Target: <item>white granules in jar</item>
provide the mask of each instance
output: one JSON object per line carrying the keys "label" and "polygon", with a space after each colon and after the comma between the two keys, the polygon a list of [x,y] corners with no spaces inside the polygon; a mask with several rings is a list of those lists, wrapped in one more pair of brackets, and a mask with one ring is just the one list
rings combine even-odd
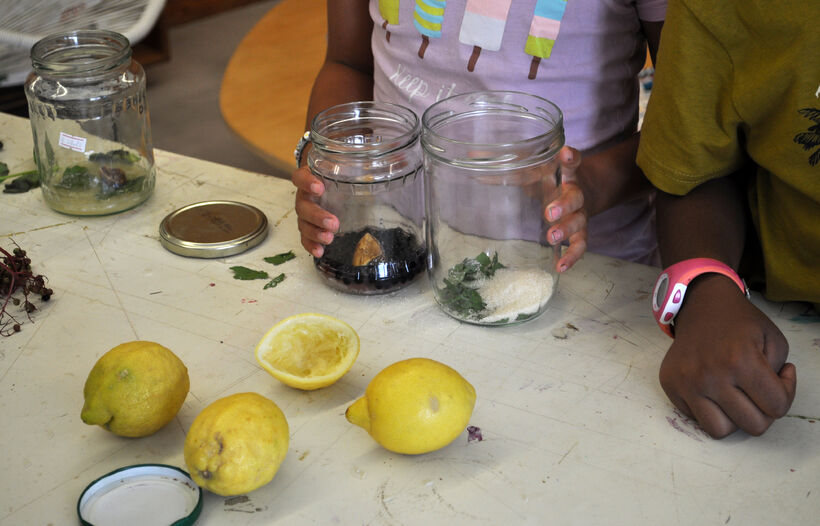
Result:
{"label": "white granules in jar", "polygon": [[550,298],[553,293],[553,277],[547,272],[532,269],[520,270],[503,268],[496,271],[492,278],[487,279],[477,290],[486,305],[485,312],[488,313],[477,320],[483,323],[493,323],[505,321],[513,322],[520,316],[532,315],[538,312]]}

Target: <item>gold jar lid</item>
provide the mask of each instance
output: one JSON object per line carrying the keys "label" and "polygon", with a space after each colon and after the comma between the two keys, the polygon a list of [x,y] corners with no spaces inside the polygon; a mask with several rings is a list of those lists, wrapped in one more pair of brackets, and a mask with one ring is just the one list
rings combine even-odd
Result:
{"label": "gold jar lid", "polygon": [[267,219],[263,212],[257,208],[247,204],[231,201],[206,201],[188,205],[172,212],[163,219],[159,229],[161,244],[170,251],[183,256],[205,258],[218,258],[237,254],[245,251],[261,243],[267,235]]}

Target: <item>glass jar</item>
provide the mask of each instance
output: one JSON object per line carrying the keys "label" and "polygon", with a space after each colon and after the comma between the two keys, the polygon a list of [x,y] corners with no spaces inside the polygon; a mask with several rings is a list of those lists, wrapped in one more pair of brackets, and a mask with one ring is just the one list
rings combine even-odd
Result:
{"label": "glass jar", "polygon": [[564,144],[563,117],[558,107],[543,98],[523,93],[503,91],[485,91],[457,95],[433,104],[423,115],[422,144],[424,155],[427,221],[426,240],[431,255],[429,276],[436,300],[444,311],[459,320],[480,325],[508,325],[535,318],[543,312],[557,284],[558,273],[553,269],[561,249],[547,244],[546,233],[549,227],[544,214],[545,206],[560,195],[560,172],[557,154]]}
{"label": "glass jar", "polygon": [[419,143],[420,128],[419,119],[411,109],[388,103],[363,101],[338,105],[324,110],[313,119],[310,134],[313,147],[308,154],[308,165],[312,173],[319,177],[326,186],[318,204],[338,217],[340,226],[331,243],[327,245],[321,258],[314,258],[316,268],[330,286],[343,291],[358,294],[379,294],[394,291],[405,286],[426,269],[426,251],[423,233],[423,179],[421,174],[422,158]]}
{"label": "glass jar", "polygon": [[127,38],[115,32],[98,30],[82,30],[46,36],[32,47],[31,57],[34,70],[27,79],[25,86],[34,141],[34,153],[45,201],[55,210],[71,215],[105,215],[129,209],[145,201],[152,193],[155,183],[155,171],[143,68],[131,58],[131,48]]}

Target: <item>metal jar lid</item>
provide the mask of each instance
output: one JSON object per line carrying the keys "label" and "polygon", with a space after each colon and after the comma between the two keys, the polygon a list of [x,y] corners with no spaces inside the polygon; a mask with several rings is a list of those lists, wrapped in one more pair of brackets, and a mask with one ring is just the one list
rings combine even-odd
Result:
{"label": "metal jar lid", "polygon": [[218,258],[241,253],[261,243],[267,235],[267,219],[263,212],[257,208],[247,204],[231,201],[205,201],[186,206],[174,211],[164,218],[159,229],[161,243],[166,249],[179,255],[203,258]]}
{"label": "metal jar lid", "polygon": [[83,526],[129,525],[152,526],[192,526],[199,516],[202,508],[202,490],[190,477],[188,473],[174,466],[159,464],[141,464],[122,468],[109,473],[90,483],[80,496],[77,506],[77,513]]}

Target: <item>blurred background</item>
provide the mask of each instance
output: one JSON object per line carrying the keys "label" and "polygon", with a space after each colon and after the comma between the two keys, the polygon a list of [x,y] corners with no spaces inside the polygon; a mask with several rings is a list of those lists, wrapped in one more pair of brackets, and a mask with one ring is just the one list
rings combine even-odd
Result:
{"label": "blurred background", "polygon": [[[117,30],[132,39],[134,56],[145,68],[154,147],[160,149],[260,173],[289,178],[294,166],[292,151],[305,128],[305,112],[312,82],[323,61],[326,44],[326,9],[324,0],[0,0],[0,111],[28,117],[22,83],[31,66],[28,52],[36,34],[66,31],[68,23],[78,27],[103,27]],[[641,75],[641,117],[651,92],[653,72],[649,58]],[[31,43],[19,41],[27,35]]]}
{"label": "blurred background", "polygon": [[[243,38],[261,18],[277,4],[280,0],[165,0],[159,17],[146,36],[134,45],[134,57],[145,67],[148,83],[147,94],[150,112],[154,147],[251,171],[289,178],[289,173],[272,165],[253,153],[227,125],[220,112],[219,98],[222,79],[229,60]],[[27,117],[28,113],[21,84],[0,87],[0,111]],[[53,16],[91,4],[101,4],[99,0],[51,0]],[[0,15],[0,31],[19,21],[21,16],[9,12]],[[12,3],[18,3],[30,11],[37,4],[32,0],[2,0],[4,10]],[[5,72],[0,67],[0,81]],[[292,140],[294,146],[298,138],[297,134]],[[41,6],[45,0],[37,0]],[[112,0],[104,0],[110,6]]]}

